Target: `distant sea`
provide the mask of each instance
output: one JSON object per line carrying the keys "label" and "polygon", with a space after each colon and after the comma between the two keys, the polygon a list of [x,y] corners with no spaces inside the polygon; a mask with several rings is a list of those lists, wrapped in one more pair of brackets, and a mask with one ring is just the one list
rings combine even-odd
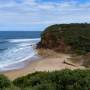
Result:
{"label": "distant sea", "polygon": [[34,47],[40,40],[40,36],[41,32],[39,31],[0,31],[0,72],[10,70],[17,69],[22,67],[22,65],[18,65],[18,63],[20,63],[30,58],[34,57],[37,53]]}

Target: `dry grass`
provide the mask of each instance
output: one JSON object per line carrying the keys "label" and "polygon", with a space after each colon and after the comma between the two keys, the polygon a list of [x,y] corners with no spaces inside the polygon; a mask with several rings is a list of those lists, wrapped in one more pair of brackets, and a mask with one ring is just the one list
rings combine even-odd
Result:
{"label": "dry grass", "polygon": [[79,56],[75,56],[69,59],[71,62],[80,66],[82,66],[89,67],[90,69],[90,53],[87,53],[89,54]]}
{"label": "dry grass", "polygon": [[75,56],[69,59],[72,63],[74,63],[80,65],[82,65],[83,61],[83,56]]}
{"label": "dry grass", "polygon": [[90,53],[86,54],[84,57],[83,55],[84,60],[83,65],[88,68],[90,68]]}

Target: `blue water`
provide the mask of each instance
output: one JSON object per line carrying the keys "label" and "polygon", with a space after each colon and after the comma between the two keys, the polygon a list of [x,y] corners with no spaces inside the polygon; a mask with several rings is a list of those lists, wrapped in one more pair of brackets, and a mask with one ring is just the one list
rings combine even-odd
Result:
{"label": "blue water", "polygon": [[24,39],[27,38],[25,39],[30,38],[40,38],[41,31],[0,31],[0,39]]}
{"label": "blue water", "polygon": [[36,48],[35,50],[35,46],[40,40],[40,36],[41,32],[37,31],[1,31],[0,34],[0,71],[4,71],[20,68],[21,66],[17,64],[20,63],[28,59],[29,58],[30,58],[34,57],[37,53]]}

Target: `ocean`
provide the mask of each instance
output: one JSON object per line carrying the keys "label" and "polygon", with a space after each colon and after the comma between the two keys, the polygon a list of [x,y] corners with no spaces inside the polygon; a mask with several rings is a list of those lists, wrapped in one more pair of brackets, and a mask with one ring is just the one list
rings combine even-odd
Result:
{"label": "ocean", "polygon": [[[19,64],[21,63],[28,59],[30,60],[30,58],[34,57],[37,53],[36,48],[35,50],[35,46],[40,40],[40,36],[41,32],[39,31],[0,31],[0,72],[5,71],[16,69],[18,69],[23,67],[23,64]],[[33,60],[32,58],[31,60]]]}

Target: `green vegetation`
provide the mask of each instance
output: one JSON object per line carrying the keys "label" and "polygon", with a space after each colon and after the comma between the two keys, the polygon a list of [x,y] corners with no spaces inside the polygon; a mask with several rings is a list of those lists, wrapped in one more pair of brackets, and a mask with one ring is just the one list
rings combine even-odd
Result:
{"label": "green vegetation", "polygon": [[[6,81],[6,77],[3,76],[3,78],[4,79],[0,79],[0,87],[3,89],[0,89],[1,90],[90,90],[90,70],[69,70],[67,69],[65,70],[50,72],[38,72],[24,76],[20,78],[18,78],[12,82],[11,81],[11,86],[9,83],[8,85],[8,81],[7,83],[8,79]],[[2,78],[2,76],[0,76],[0,78]],[[4,81],[5,83],[2,82]]]}
{"label": "green vegetation", "polygon": [[5,88],[10,87],[11,84],[10,80],[6,79],[8,78],[2,75],[0,75],[0,90],[4,89]]}
{"label": "green vegetation", "polygon": [[84,23],[86,24],[79,24],[75,23],[77,24],[58,24],[50,26],[47,28],[46,28],[44,32],[42,32],[41,38],[41,42],[39,43],[37,47],[40,48],[47,48],[52,49],[56,51],[58,51],[70,53],[85,54],[89,52],[90,52],[90,24]]}

